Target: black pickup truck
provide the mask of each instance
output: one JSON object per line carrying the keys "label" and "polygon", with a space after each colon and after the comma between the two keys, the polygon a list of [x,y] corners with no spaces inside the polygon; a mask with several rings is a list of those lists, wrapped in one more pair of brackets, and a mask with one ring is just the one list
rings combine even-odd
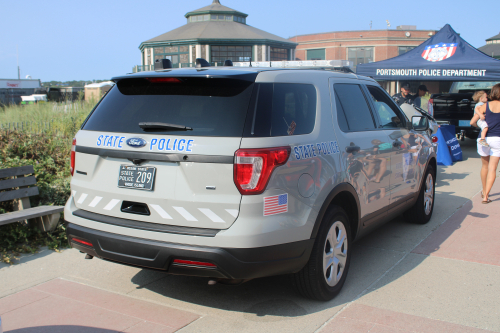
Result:
{"label": "black pickup truck", "polygon": [[478,128],[470,126],[470,121],[473,116],[476,103],[471,98],[476,91],[483,90],[489,93],[493,85],[499,82],[454,82],[451,87],[449,93],[441,94],[433,94],[431,98],[433,105],[433,115],[437,122],[442,124],[446,123],[451,125],[455,125],[456,132],[463,141],[465,137],[473,139],[477,138],[479,130]]}

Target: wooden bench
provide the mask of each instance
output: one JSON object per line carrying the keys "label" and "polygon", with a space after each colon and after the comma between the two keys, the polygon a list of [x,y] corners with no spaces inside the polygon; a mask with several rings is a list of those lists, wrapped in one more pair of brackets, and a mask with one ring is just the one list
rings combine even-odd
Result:
{"label": "wooden bench", "polygon": [[0,180],[0,190],[0,202],[15,200],[14,207],[16,211],[4,214],[0,214],[0,225],[4,225],[10,223],[27,221],[35,223],[41,231],[53,231],[57,226],[60,217],[60,213],[64,210],[64,206],[42,206],[31,208],[30,204],[29,197],[34,196],[39,194],[38,187],[34,186],[36,182],[35,176],[26,176],[34,173],[33,165],[13,168],[0,169]]}

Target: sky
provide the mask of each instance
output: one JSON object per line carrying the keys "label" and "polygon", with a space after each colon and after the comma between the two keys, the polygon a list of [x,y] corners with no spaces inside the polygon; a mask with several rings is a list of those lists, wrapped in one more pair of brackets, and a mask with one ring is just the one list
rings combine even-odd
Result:
{"label": "sky", "polygon": [[[190,0],[186,1],[160,0],[137,1],[133,0],[0,0],[0,78],[9,79],[17,78],[17,46],[21,78],[28,76],[44,81],[101,80],[131,72],[133,67],[141,63],[140,43],[186,24],[184,15],[188,12],[211,4],[212,0]],[[467,41],[476,48],[486,44],[484,40],[500,33],[498,6],[497,0],[486,0],[476,4],[464,0],[446,1],[411,2],[388,0],[381,1],[363,0],[352,1],[324,0],[246,0],[220,0],[221,4],[248,14],[247,24],[276,35],[286,38],[298,35],[333,31],[368,30],[372,21],[372,29],[387,29],[386,20],[390,22],[392,30],[401,25],[416,25],[419,30],[433,29],[437,30],[448,23]]]}

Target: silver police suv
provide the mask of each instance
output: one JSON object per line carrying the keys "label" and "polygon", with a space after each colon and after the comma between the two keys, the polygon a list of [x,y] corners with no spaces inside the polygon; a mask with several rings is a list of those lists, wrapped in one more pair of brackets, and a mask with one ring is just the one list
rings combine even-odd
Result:
{"label": "silver police suv", "polygon": [[289,274],[300,293],[306,297],[330,301],[341,289],[348,274],[353,242],[373,229],[403,213],[413,222],[423,224],[429,221],[433,211],[436,174],[436,156],[428,131],[428,118],[416,116],[409,120],[386,92],[372,79],[351,74],[321,70],[219,67],[203,67],[145,72],[112,78],[116,84],[91,112],[74,139],[71,157],[72,178],[71,194],[64,211],[71,246],[86,253],[88,258],[96,257],[120,263],[165,271],[172,274],[200,276],[224,282],[235,282],[272,275]]}

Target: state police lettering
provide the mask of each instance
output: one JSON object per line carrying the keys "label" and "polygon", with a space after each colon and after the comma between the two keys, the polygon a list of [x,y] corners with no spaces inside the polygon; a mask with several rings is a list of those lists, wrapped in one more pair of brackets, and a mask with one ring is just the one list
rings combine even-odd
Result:
{"label": "state police lettering", "polygon": [[168,139],[164,138],[159,139],[153,138],[150,143],[149,148],[150,151],[176,151],[180,152],[184,151],[187,152],[191,152],[194,140],[177,139],[169,138]]}
{"label": "state police lettering", "polygon": [[[174,138],[153,138],[149,143],[149,151],[170,152],[191,152],[194,144],[194,140],[190,140]],[[100,135],[97,139],[96,144],[99,147],[106,147],[122,149],[125,142],[127,138],[123,136],[104,135]]]}
{"label": "state police lettering", "polygon": [[293,147],[295,159],[297,160],[301,160],[319,156],[322,155],[328,155],[335,154],[341,152],[336,141],[332,141],[330,142],[324,142],[312,144],[302,145]]}
{"label": "state police lettering", "polygon": [[120,136],[100,135],[97,139],[96,145],[99,147],[109,147],[122,149],[123,148],[123,144],[126,138],[127,137]]}

